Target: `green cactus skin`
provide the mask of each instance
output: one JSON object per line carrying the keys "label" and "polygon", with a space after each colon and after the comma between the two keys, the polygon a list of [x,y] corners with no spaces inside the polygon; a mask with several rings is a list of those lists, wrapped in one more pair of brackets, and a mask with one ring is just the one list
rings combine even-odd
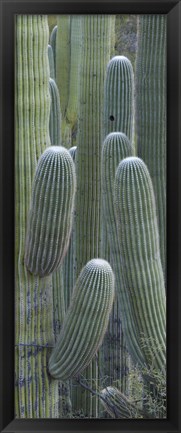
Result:
{"label": "green cactus skin", "polygon": [[[144,362],[149,369],[151,362],[156,369],[164,371],[166,362],[165,356],[166,320],[166,309],[164,280],[160,256],[159,241],[154,194],[151,179],[147,168],[143,161],[136,157],[128,157],[121,162],[117,169],[115,179],[115,207],[117,218],[121,257],[122,268],[126,286],[125,291],[129,300],[125,313],[128,322],[132,322],[132,326],[134,329],[134,334],[129,337],[132,341],[132,349],[135,343],[135,349],[132,353],[135,360],[137,355],[137,362],[141,365],[139,353],[137,354],[137,347],[139,346],[143,355]],[[126,309],[126,301],[124,307]]]}
{"label": "green cactus skin", "polygon": [[15,205],[15,231],[16,235],[15,242],[15,280],[16,284],[15,293],[16,320],[15,337],[15,413],[17,418],[58,418],[65,413],[62,401],[60,401],[58,388],[59,384],[49,378],[46,367],[50,353],[50,349],[54,344],[52,294],[52,280],[51,276],[42,279],[33,276],[28,272],[24,263],[24,256],[25,236],[33,179],[38,159],[46,147],[50,145],[48,128],[50,104],[49,85],[49,70],[47,49],[49,33],[46,15],[16,15],[15,38],[16,47],[15,56],[15,168],[16,178]]}
{"label": "green cactus skin", "polygon": [[[114,387],[109,386],[107,387],[101,391],[101,396],[104,398],[100,400],[103,405],[105,409],[111,416],[113,418],[127,419],[134,418],[143,418],[143,412],[139,409],[138,408],[136,404],[131,402],[129,399],[116,388]],[[144,418],[148,418],[148,416],[144,416]]]}
{"label": "green cactus skin", "polygon": [[[81,78],[80,101],[78,121],[77,147],[76,162],[77,184],[76,207],[76,224],[75,228],[76,234],[75,268],[75,275],[78,276],[82,268],[88,261],[94,257],[101,257],[101,152],[103,137],[103,109],[104,87],[106,68],[108,62],[110,58],[110,44],[112,27],[115,17],[106,15],[84,15],[83,26],[82,59],[80,72]],[[79,409],[81,406],[88,417],[96,417],[98,412],[96,406],[98,403],[98,399],[90,400],[88,392],[83,393],[80,387]],[[94,368],[90,366],[85,374],[89,381],[90,386],[94,387],[95,381],[94,379],[98,378],[98,369],[95,364]]]}
{"label": "green cactus skin", "polygon": [[44,151],[39,160],[34,179],[27,232],[25,255],[25,262],[28,270],[33,274],[42,277],[50,274],[60,266],[67,251],[72,225],[73,210],[76,182],[74,163],[68,151],[61,146],[52,146]]}
{"label": "green cactus skin", "polygon": [[133,130],[133,120],[134,82],[134,78],[133,69],[130,61],[126,57],[122,56],[114,56],[109,62],[107,68],[105,87],[104,106],[104,131],[106,136],[111,132],[117,131],[122,132],[127,136],[132,144]]}
{"label": "green cactus skin", "polygon": [[58,88],[55,81],[51,78],[49,80],[49,87],[51,99],[50,115],[49,124],[50,141],[53,146],[60,146],[61,144],[61,117],[60,98]]}
{"label": "green cactus skin", "polygon": [[49,362],[49,372],[55,378],[63,381],[78,375],[88,366],[101,344],[108,325],[108,321],[114,298],[114,277],[110,264],[102,259],[91,259],[83,269],[76,283],[70,305],[67,312],[59,338],[55,348],[52,353]]}
{"label": "green cactus skin", "polygon": [[111,250],[106,252],[103,244],[104,258],[108,260],[108,256],[115,276],[115,290],[117,294],[113,308],[112,314],[110,319],[108,331],[106,335],[104,351],[104,364],[105,374],[107,374],[110,386],[112,384],[110,378],[114,380],[121,380],[122,391],[126,391],[128,376],[126,380],[127,365],[128,363],[127,359],[128,355],[125,345],[125,342],[122,333],[122,328],[125,333],[124,322],[120,324],[120,317],[122,321],[122,308],[124,311],[124,290],[121,265],[120,262],[120,247],[118,237],[116,222],[116,216],[114,206],[114,181],[116,170],[121,160],[126,157],[132,155],[133,149],[126,135],[120,132],[115,132],[108,134],[104,141],[102,151],[102,166],[101,170],[102,184],[103,212],[103,219],[106,214],[103,226],[104,230],[102,236],[102,243],[107,242]]}
{"label": "green cactus skin", "polygon": [[51,45],[48,45],[48,54],[49,64],[50,72],[50,76],[54,81],[55,79],[55,73],[54,62],[53,51]]}
{"label": "green cactus skin", "polygon": [[54,63],[55,77],[56,79],[56,46],[57,30],[57,24],[53,29],[50,36],[50,44],[52,48],[53,52]]}
{"label": "green cactus skin", "polygon": [[70,40],[71,47],[70,66],[70,75],[69,90],[69,94],[67,110],[66,114],[68,122],[71,126],[73,128],[77,120],[78,112],[79,93],[80,89],[80,70],[82,51],[82,35],[83,17],[74,15],[71,18],[71,22],[70,27],[71,31]]}
{"label": "green cactus skin", "polygon": [[167,57],[166,50],[167,17],[164,15],[143,15],[139,17],[138,46],[136,65],[136,112],[137,116],[136,120],[137,130],[138,156],[144,160],[149,170],[153,185],[155,195],[160,239],[160,248],[161,258],[164,274],[166,274],[166,133],[167,129],[166,116],[167,99],[166,90],[166,65]]}

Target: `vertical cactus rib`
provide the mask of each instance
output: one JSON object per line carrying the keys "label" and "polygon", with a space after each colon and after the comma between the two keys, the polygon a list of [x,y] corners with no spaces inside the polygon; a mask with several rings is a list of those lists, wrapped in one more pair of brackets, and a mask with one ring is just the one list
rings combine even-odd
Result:
{"label": "vertical cactus rib", "polygon": [[68,309],[58,341],[49,361],[49,370],[51,375],[55,378],[66,380],[81,373],[90,362],[97,351],[102,341],[108,324],[109,316],[111,310],[114,297],[114,278],[112,270],[109,264],[102,259],[91,259],[83,269],[76,283],[72,298],[71,303]]}
{"label": "vertical cactus rib", "polygon": [[49,80],[49,86],[51,101],[50,113],[49,126],[50,139],[51,143],[53,146],[57,146],[61,145],[61,117],[60,98],[58,88],[55,81],[51,78]]}
{"label": "vertical cactus rib", "polygon": [[[141,159],[134,157],[128,157],[121,162],[117,169],[115,179],[115,206],[117,217],[119,238],[121,253],[122,269],[126,284],[125,291],[127,291],[129,299],[129,310],[126,310],[127,317],[133,324],[135,331],[133,336],[136,340],[136,344],[140,347],[143,355],[145,364],[149,367],[152,363],[155,368],[164,371],[166,360],[165,358],[166,310],[164,280],[160,257],[159,240],[156,214],[155,201],[152,183],[147,167]],[[138,352],[136,345],[134,355]],[[140,363],[139,355],[138,362]]]}
{"label": "vertical cactus rib", "polygon": [[48,275],[60,266],[67,250],[72,226],[74,199],[76,183],[74,163],[68,151],[64,148],[60,146],[52,146],[44,151],[39,160],[34,180],[27,231],[25,254],[25,262],[28,270],[35,275],[43,276]]}
{"label": "vertical cactus rib", "polygon": [[122,56],[114,56],[109,62],[107,68],[106,79],[105,83],[104,112],[104,133],[105,137],[110,132],[118,131],[126,134],[131,143],[133,138],[133,110],[134,92],[133,88],[134,80],[133,69],[130,61],[126,57]]}
{"label": "vertical cactus rib", "polygon": [[160,246],[161,258],[164,274],[166,271],[166,129],[166,56],[166,40],[167,18],[165,15],[143,15],[139,17],[138,46],[136,65],[136,116],[138,152],[138,156],[144,160],[149,170],[152,179],[156,202],[160,241]]}
{"label": "vertical cactus rib", "polygon": [[46,16],[34,15],[17,15],[16,20],[15,41],[16,41],[15,64],[15,113],[16,119],[15,128],[16,138],[15,149],[16,185],[16,220],[15,224],[16,238],[15,252],[16,256],[16,287],[15,291],[16,303],[15,356],[15,374],[16,378],[15,387],[16,391],[15,412],[18,418],[35,418],[58,417],[57,407],[58,401],[58,385],[49,380],[46,369],[50,348],[54,343],[52,301],[52,284],[51,277],[40,279],[29,274],[24,264],[24,255],[25,235],[31,192],[32,182],[38,158],[49,143],[48,123],[49,119],[50,99],[48,86],[49,76],[48,55],[47,50],[49,30]]}

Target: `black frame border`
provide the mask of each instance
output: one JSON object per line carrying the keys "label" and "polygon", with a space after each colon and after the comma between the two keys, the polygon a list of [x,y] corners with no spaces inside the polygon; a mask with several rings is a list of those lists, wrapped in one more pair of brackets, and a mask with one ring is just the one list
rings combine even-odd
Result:
{"label": "black frame border", "polygon": [[[0,281],[0,398],[0,431],[5,433],[16,432],[70,432],[87,431],[97,433],[101,431],[109,432],[114,431],[129,432],[181,432],[181,416],[178,411],[181,406],[181,375],[179,371],[179,364],[181,367],[181,340],[180,336],[181,322],[181,293],[180,275],[181,263],[181,230],[179,224],[181,213],[181,0],[116,0],[112,2],[105,0],[79,1],[23,0],[0,0],[1,36],[0,40],[1,66],[1,86],[0,90],[1,110],[1,119],[0,132],[1,136],[0,151]],[[166,420],[112,420],[92,419],[88,420],[30,419],[14,419],[14,265],[14,177],[15,173],[14,164],[14,14],[57,14],[59,13],[76,14],[104,13],[116,14],[120,13],[143,14],[166,13],[168,18],[167,37],[167,78],[168,82],[167,99],[167,248],[167,345],[168,349],[167,366],[167,387],[168,415]]]}

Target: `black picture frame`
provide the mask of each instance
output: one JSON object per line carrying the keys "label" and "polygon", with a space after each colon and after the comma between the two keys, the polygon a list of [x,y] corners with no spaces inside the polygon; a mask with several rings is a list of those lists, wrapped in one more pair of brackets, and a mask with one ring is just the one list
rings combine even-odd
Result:
{"label": "black picture frame", "polygon": [[[0,211],[0,268],[1,272],[0,309],[0,388],[0,431],[8,433],[13,432],[68,432],[87,431],[95,433],[99,431],[144,432],[181,432],[181,416],[179,412],[179,403],[181,412],[181,376],[179,372],[181,345],[180,333],[181,325],[179,315],[181,316],[180,253],[180,228],[179,224],[181,205],[181,66],[181,2],[174,0],[153,0],[97,1],[65,1],[67,2],[44,0],[30,1],[0,0],[1,32],[1,99],[2,103],[1,124],[0,169],[0,196],[1,200]],[[15,319],[14,308],[14,170],[14,14],[56,14],[60,13],[87,13],[105,13],[116,14],[120,13],[143,14],[166,13],[168,21],[167,37],[168,41],[167,56],[168,61],[167,70],[168,89],[167,94],[167,250],[167,345],[168,350],[167,365],[167,419],[137,420],[84,419],[80,420],[50,419],[14,419],[14,323]]]}

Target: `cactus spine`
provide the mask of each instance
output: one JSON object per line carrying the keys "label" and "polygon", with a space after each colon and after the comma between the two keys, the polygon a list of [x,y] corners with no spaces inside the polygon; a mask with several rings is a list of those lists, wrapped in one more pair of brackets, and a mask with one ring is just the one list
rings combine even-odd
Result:
{"label": "cactus spine", "polygon": [[50,114],[49,125],[50,140],[52,145],[55,146],[59,146],[61,143],[61,117],[60,98],[58,88],[55,81],[51,78],[49,80],[49,85],[51,100]]}
{"label": "cactus spine", "polygon": [[118,131],[126,134],[126,135],[132,144],[133,132],[133,99],[134,95],[133,86],[134,80],[133,69],[130,61],[126,57],[122,56],[114,56],[110,61],[107,66],[107,70],[105,86],[105,93],[104,116],[104,123],[105,137],[109,133],[114,131]]}
{"label": "cactus spine", "polygon": [[152,363],[155,368],[164,371],[166,359],[165,358],[165,338],[166,334],[165,323],[165,293],[163,273],[160,258],[159,241],[154,194],[151,179],[147,168],[143,161],[135,157],[130,157],[123,160],[119,165],[116,172],[115,183],[115,206],[118,224],[118,232],[120,244],[122,268],[126,285],[125,290],[127,293],[129,300],[125,314],[135,330],[133,335],[130,335],[133,359],[140,363],[140,357],[136,347],[139,347],[143,356],[143,367],[145,363],[149,368]]}
{"label": "cactus spine", "polygon": [[50,274],[59,267],[62,262],[67,250],[72,226],[72,221],[76,180],[75,175],[75,167],[69,152],[64,148],[60,146],[52,146],[45,150],[40,159],[37,168],[34,179],[27,232],[25,255],[25,262],[28,269],[31,273],[42,277]]}
{"label": "cactus spine", "polygon": [[49,30],[46,16],[34,15],[17,15],[16,20],[16,40],[15,70],[16,78],[15,82],[16,148],[15,154],[16,180],[16,241],[15,245],[16,263],[16,288],[15,292],[16,300],[16,308],[15,367],[16,379],[15,386],[16,392],[15,409],[16,417],[21,418],[59,418],[58,406],[59,402],[58,383],[50,381],[45,367],[47,364],[50,352],[50,346],[54,345],[53,315],[52,306],[52,277],[42,279],[32,276],[26,269],[24,262],[25,233],[31,194],[32,182],[38,158],[45,148],[50,145],[48,128],[50,104],[49,85],[49,70],[47,49]]}
{"label": "cactus spine", "polygon": [[144,160],[149,170],[152,179],[156,202],[160,241],[160,246],[161,258],[164,274],[166,271],[166,128],[166,38],[167,18],[163,15],[144,15],[139,17],[138,46],[136,68],[136,109],[137,117],[136,121],[137,127],[138,156]]}
{"label": "cactus spine", "polygon": [[54,81],[55,79],[55,73],[54,62],[53,51],[51,45],[48,45],[48,54],[49,64],[50,72],[50,76]]}
{"label": "cactus spine", "polygon": [[101,259],[91,259],[83,269],[76,283],[70,306],[69,306],[57,344],[51,355],[49,362],[49,370],[51,375],[55,378],[66,380],[81,373],[90,362],[97,351],[101,343],[107,327],[114,296],[114,278],[112,270],[109,264],[105,261]]}

